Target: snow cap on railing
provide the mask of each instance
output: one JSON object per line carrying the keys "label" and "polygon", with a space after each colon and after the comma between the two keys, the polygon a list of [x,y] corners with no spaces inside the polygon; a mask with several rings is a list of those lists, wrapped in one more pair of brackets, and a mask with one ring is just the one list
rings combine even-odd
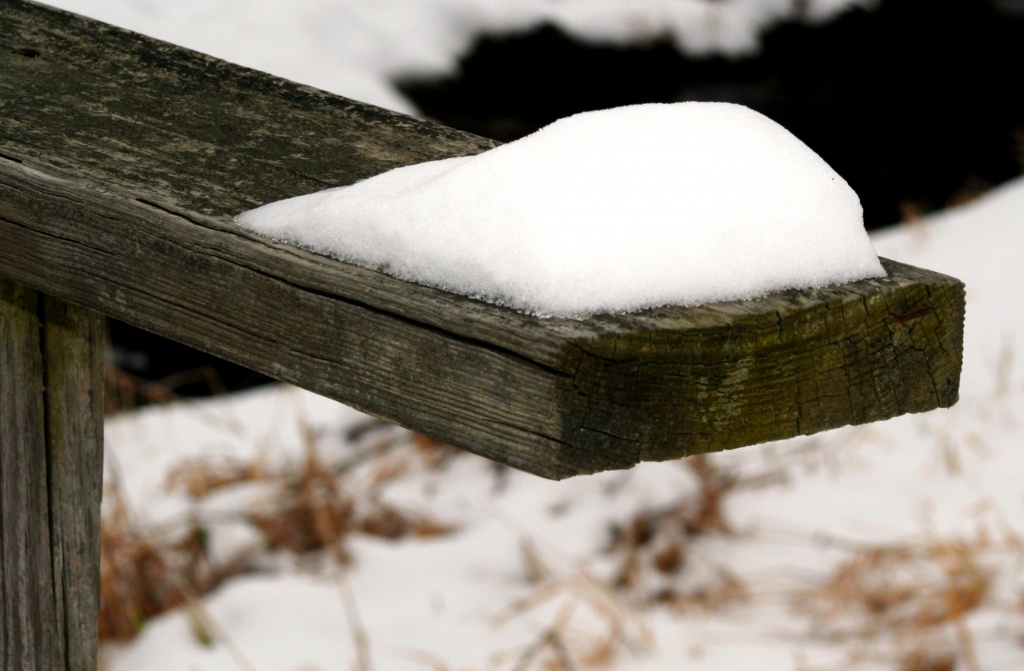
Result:
{"label": "snow cap on railing", "polygon": [[885,274],[864,229],[862,208],[855,192],[824,160],[779,124],[748,108],[730,103],[644,104],[579,114],[555,122],[524,138],[478,155],[405,166],[352,185],[272,203],[239,215],[238,223],[259,233],[402,278],[542,315],[579,316],[600,312],[623,312],[670,304],[685,305],[754,298],[782,289],[827,286]]}

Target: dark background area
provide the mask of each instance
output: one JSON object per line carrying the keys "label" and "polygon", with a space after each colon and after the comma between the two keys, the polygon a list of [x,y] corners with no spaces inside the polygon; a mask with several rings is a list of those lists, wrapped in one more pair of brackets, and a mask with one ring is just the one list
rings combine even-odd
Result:
{"label": "dark background area", "polygon": [[522,35],[487,37],[465,58],[460,75],[445,80],[400,82],[401,88],[428,116],[455,127],[506,142],[575,112],[646,102],[721,101],[745,104],[779,122],[821,155],[861,196],[868,228],[892,224],[912,213],[938,209],[1021,173],[1024,156],[1024,108],[1020,68],[1024,63],[1024,17],[985,0],[885,0],[873,11],[854,9],[827,24],[785,23],[764,34],[761,51],[752,57],[692,59],[679,54],[667,40],[629,50],[581,44],[550,25]]}
{"label": "dark background area", "polygon": [[[441,80],[399,82],[400,88],[429,117],[458,128],[503,141],[515,140],[559,118],[578,112],[646,102],[723,101],[745,104],[779,122],[821,155],[861,195],[867,228],[884,226],[967,200],[1024,170],[1024,107],[1020,72],[1024,61],[1024,0],[883,0],[873,12],[855,9],[826,24],[785,23],[764,33],[761,52],[750,57],[692,59],[678,53],[667,39],[628,49],[584,44],[549,25],[524,34],[483,37],[462,61],[460,73]],[[269,381],[264,376],[114,321],[110,328],[118,373],[110,390],[113,405],[137,405],[181,395],[192,396],[241,389]]]}

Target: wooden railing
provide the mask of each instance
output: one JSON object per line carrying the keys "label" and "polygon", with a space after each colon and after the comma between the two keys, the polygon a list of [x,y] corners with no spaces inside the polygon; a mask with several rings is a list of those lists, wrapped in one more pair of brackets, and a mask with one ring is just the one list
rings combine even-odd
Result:
{"label": "wooden railing", "polygon": [[83,671],[95,667],[95,620],[98,609],[98,524],[102,469],[102,316],[107,314],[528,472],[558,478],[762,442],[952,405],[957,399],[962,349],[964,285],[943,275],[884,260],[888,277],[828,289],[784,292],[756,301],[601,316],[585,320],[543,319],[397,279],[254,236],[232,224],[233,214],[266,202],[352,182],[403,164],[480,152],[495,142],[342,98],[25,0],[1,0],[0,7],[0,613],[0,669]]}

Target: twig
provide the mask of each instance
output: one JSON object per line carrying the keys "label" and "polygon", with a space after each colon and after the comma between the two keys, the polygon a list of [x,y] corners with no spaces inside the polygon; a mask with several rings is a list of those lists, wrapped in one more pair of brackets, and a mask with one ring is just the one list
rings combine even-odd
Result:
{"label": "twig", "polygon": [[257,671],[256,667],[252,664],[230,637],[225,630],[214,621],[202,606],[201,602],[185,586],[181,586],[182,591],[185,596],[190,615],[208,632],[213,640],[223,645],[238,666],[245,671]]}
{"label": "twig", "polygon": [[553,629],[549,629],[531,645],[521,655],[513,671],[526,671],[530,665],[546,647],[550,647],[558,658],[562,671],[576,671],[577,669],[559,633]]}
{"label": "twig", "polygon": [[373,671],[369,639],[360,618],[354,594],[346,575],[339,570],[338,575],[338,583],[346,618],[356,651],[356,660],[353,668],[357,671]]}

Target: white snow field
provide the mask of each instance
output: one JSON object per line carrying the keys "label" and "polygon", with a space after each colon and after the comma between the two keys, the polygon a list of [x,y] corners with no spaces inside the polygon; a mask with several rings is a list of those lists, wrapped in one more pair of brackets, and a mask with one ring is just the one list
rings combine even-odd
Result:
{"label": "white snow field", "polygon": [[[353,563],[344,570],[331,560],[296,562],[271,552],[263,570],[230,580],[195,607],[155,617],[130,644],[103,646],[107,671],[190,671],[347,669],[510,671],[548,668],[718,671],[734,669],[900,671],[926,669],[924,654],[961,660],[955,668],[1011,671],[1024,666],[1024,478],[1024,380],[1017,358],[1024,349],[1024,277],[1017,264],[1024,241],[1024,179],[1018,179],[967,205],[876,235],[874,242],[881,255],[951,274],[965,280],[969,294],[962,399],[954,408],[713,455],[710,463],[749,482],[722,498],[722,512],[733,532],[684,533],[685,559],[677,572],[638,571],[639,587],[613,588],[624,557],[609,546],[613,525],[626,525],[640,513],[696,497],[700,489],[693,471],[671,462],[555,482],[492,466],[481,458],[463,453],[434,468],[411,446],[370,461],[344,479],[345,491],[456,526],[453,534],[390,541],[354,533],[345,543]],[[349,440],[348,431],[369,421],[355,411],[297,389],[276,387],[227,398],[148,409],[111,419],[107,429],[108,469],[119,477],[142,530],[171,533],[194,515],[205,522],[215,558],[262,543],[244,513],[267,505],[280,490],[270,479],[226,488],[198,502],[166,484],[168,472],[191,458],[219,464],[256,463],[268,474],[284,463],[299,463],[311,445],[325,463],[335,463],[378,442],[404,441],[405,432],[393,428]],[[953,597],[971,599],[963,617],[934,627],[917,625]],[[554,630],[576,667],[559,667],[553,647],[538,647]],[[692,596],[687,600],[650,603],[637,594],[671,589]],[[197,611],[213,641],[196,635]]]}
{"label": "white snow field", "polygon": [[824,286],[885,275],[864,229],[861,201],[847,183],[809,148],[781,126],[749,108],[732,103],[687,103],[638,105],[578,114],[555,122],[526,137],[479,154],[402,167],[351,185],[275,202],[237,216],[236,222],[260,234],[403,278],[543,315],[576,316],[602,312],[625,312],[668,304],[688,305],[759,297],[781,289]]}

